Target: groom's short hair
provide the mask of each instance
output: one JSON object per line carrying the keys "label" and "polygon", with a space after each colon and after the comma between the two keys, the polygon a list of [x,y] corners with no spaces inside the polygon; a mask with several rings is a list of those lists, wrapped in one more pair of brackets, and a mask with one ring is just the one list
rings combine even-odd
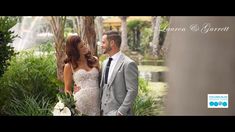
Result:
{"label": "groom's short hair", "polygon": [[111,31],[107,31],[103,33],[103,35],[107,35],[107,39],[110,43],[111,40],[115,40],[114,41],[118,48],[120,48],[121,44],[121,36],[119,32],[117,31],[109,30]]}

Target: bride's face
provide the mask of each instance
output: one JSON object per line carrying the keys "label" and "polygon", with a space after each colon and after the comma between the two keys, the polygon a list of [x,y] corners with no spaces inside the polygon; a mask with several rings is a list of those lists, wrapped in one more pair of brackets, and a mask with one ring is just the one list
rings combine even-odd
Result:
{"label": "bride's face", "polygon": [[86,44],[82,41],[78,46],[78,49],[80,53],[80,55],[86,55],[84,54],[88,53],[88,48]]}

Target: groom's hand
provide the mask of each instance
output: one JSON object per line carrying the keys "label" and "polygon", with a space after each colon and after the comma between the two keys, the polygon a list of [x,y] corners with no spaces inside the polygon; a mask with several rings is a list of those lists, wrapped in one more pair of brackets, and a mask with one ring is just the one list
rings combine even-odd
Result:
{"label": "groom's hand", "polygon": [[123,114],[121,112],[117,111],[117,116],[123,116]]}
{"label": "groom's hand", "polygon": [[74,93],[78,92],[81,88],[75,84],[74,85]]}

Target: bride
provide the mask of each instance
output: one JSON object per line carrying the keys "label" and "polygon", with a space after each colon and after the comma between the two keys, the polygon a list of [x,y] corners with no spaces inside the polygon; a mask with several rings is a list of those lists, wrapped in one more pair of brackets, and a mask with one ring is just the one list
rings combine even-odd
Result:
{"label": "bride", "polygon": [[[74,98],[76,102],[76,109],[84,115],[92,116],[96,116],[100,115],[100,108],[99,89],[99,85],[98,81],[99,75],[99,62],[97,57],[91,55],[91,53],[88,49],[86,45],[81,39],[78,35],[72,35],[67,37],[66,46],[65,48],[67,57],[65,61],[64,71],[64,75],[65,93],[74,94]],[[73,80],[76,85],[76,86],[72,92],[71,88],[73,83]]]}

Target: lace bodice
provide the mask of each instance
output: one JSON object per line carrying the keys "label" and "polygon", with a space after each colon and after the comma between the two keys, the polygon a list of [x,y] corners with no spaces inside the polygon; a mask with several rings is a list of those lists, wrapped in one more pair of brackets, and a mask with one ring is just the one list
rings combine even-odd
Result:
{"label": "lace bodice", "polygon": [[91,115],[89,116],[96,115],[100,115],[100,111],[99,86],[98,81],[99,71],[95,68],[93,68],[89,71],[87,71],[83,69],[80,69],[74,72],[73,73],[73,77],[75,84],[81,88],[78,92],[74,93],[74,98],[76,102],[75,104],[77,110],[86,115]]}
{"label": "lace bodice", "polygon": [[97,69],[96,68],[92,68],[90,71],[87,71],[83,69],[80,69],[76,71],[73,73],[73,77],[74,81],[77,86],[80,86],[81,89],[88,88],[97,87],[99,85],[98,82],[98,78],[99,74]]}

